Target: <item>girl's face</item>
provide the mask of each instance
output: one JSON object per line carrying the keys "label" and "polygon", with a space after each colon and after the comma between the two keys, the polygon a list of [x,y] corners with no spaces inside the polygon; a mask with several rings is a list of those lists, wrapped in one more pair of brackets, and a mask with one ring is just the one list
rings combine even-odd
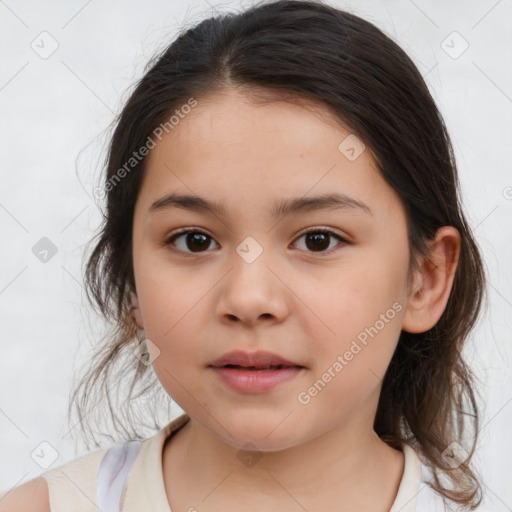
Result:
{"label": "girl's face", "polygon": [[[395,192],[379,174],[368,150],[319,104],[315,113],[301,106],[283,102],[259,106],[242,94],[231,91],[199,100],[197,106],[166,134],[148,156],[146,172],[134,212],[133,259],[139,308],[138,325],[145,330],[155,372],[168,394],[202,427],[225,442],[239,448],[250,442],[262,450],[278,450],[298,445],[337,428],[359,432],[372,427],[383,377],[398,341],[407,304],[407,276],[409,253],[405,213]],[[246,352],[267,351],[304,367],[273,388],[259,391],[234,389],[209,364],[234,349]],[[198,195],[200,201],[161,202],[168,195]],[[166,242],[182,227],[193,233],[179,234],[166,246]],[[208,201],[218,208],[215,212],[199,206]],[[159,200],[161,207],[150,208]]]}

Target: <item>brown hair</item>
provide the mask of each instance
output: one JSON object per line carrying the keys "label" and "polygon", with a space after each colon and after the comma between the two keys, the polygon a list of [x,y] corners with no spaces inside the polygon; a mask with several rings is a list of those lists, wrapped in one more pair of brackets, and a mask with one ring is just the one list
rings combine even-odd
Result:
{"label": "brown hair", "polygon": [[[354,15],[316,1],[284,0],[261,3],[239,13],[227,13],[206,19],[181,33],[163,52],[152,59],[118,117],[109,146],[104,179],[106,206],[102,226],[85,268],[87,298],[114,327],[103,338],[69,402],[77,408],[83,434],[91,414],[104,411],[95,404],[107,400],[115,431],[124,430],[125,437],[142,438],[138,429],[147,418],[156,418],[156,399],[161,388],[150,366],[132,355],[141,344],[141,336],[130,315],[130,293],[135,290],[132,256],[132,233],[134,208],[146,163],[145,157],[126,170],[126,163],[163,122],[190,100],[227,87],[240,87],[248,94],[265,91],[267,100],[314,101],[323,103],[370,148],[382,176],[401,198],[407,215],[411,274],[418,254],[428,255],[425,241],[433,238],[439,226],[453,225],[462,236],[459,261],[447,307],[437,324],[427,332],[416,334],[402,332],[384,379],[374,425],[375,433],[396,448],[404,441],[412,444],[432,469],[438,492],[471,509],[481,502],[481,485],[470,463],[476,446],[479,421],[472,374],[461,354],[465,340],[476,323],[486,291],[484,269],[479,251],[464,216],[458,195],[458,175],[451,142],[443,120],[418,69],[402,49],[374,25]],[[443,453],[453,441],[467,448],[470,456],[455,469],[446,463]],[[131,384],[121,408],[112,407],[112,386],[123,381]],[[145,403],[151,411],[135,419],[133,399],[155,391],[155,396]],[[84,412],[94,395],[96,403]],[[126,172],[118,179],[123,165]],[[468,440],[462,439],[469,429]],[[170,403],[164,391],[163,399]]]}

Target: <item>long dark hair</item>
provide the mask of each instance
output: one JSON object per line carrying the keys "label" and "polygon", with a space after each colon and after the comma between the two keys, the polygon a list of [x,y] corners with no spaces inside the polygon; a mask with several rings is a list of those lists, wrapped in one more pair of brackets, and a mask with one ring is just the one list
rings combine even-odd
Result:
{"label": "long dark hair", "polygon": [[[451,142],[441,115],[418,69],[402,49],[374,25],[354,15],[314,0],[265,1],[239,13],[227,13],[209,18],[180,33],[178,37],[149,63],[116,121],[106,160],[103,189],[106,194],[106,212],[85,267],[86,289],[89,301],[113,327],[105,336],[69,402],[77,408],[83,433],[91,412],[103,411],[95,402],[107,402],[114,426],[133,439],[142,437],[138,429],[148,415],[131,417],[135,388],[140,396],[159,389],[151,366],[131,354],[141,343],[140,334],[130,315],[130,293],[135,291],[132,257],[132,232],[134,207],[144,173],[146,158],[128,163],[133,155],[157,136],[159,126],[171,130],[170,115],[209,93],[233,86],[268,102],[278,99],[322,102],[369,147],[384,179],[399,194],[407,215],[411,273],[418,254],[427,255],[425,241],[433,238],[439,226],[453,225],[462,236],[459,261],[447,306],[436,326],[421,334],[402,333],[384,379],[374,426],[377,435],[396,448],[404,441],[413,445],[434,472],[434,489],[468,508],[474,508],[481,502],[481,485],[470,462],[476,447],[479,419],[473,376],[461,354],[465,340],[476,323],[486,291],[484,267],[479,251],[462,211],[458,193],[458,175]],[[444,452],[452,442],[458,442],[470,454],[457,468],[445,462]],[[112,385],[122,381],[132,383],[124,403],[117,411],[112,406]],[[156,398],[145,403],[155,407]]]}

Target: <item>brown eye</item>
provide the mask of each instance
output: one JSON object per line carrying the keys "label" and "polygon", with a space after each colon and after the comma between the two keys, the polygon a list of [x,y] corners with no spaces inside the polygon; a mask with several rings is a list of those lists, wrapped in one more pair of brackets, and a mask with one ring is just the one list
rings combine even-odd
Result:
{"label": "brown eye", "polygon": [[347,243],[344,239],[333,231],[324,229],[314,229],[302,234],[299,239],[305,237],[305,246],[307,251],[312,252],[328,252],[325,250],[329,248],[333,239],[333,238],[337,239],[340,243],[334,245],[341,245],[341,243]]}
{"label": "brown eye", "polygon": [[[203,232],[189,229],[190,230],[185,230],[173,235],[165,241],[165,245],[174,245],[178,250],[186,253],[189,252],[195,253],[196,252],[205,252],[209,247],[213,239],[210,236]],[[174,242],[180,239],[183,239],[176,243]]]}

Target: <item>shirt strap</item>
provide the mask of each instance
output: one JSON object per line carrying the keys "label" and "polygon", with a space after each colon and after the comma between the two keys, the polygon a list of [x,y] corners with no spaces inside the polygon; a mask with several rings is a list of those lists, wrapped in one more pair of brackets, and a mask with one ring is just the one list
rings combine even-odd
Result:
{"label": "shirt strap", "polygon": [[102,512],[121,512],[122,501],[124,497],[127,478],[140,450],[142,441],[132,440],[121,444],[115,445],[108,449],[101,460],[97,476],[97,505]]}

